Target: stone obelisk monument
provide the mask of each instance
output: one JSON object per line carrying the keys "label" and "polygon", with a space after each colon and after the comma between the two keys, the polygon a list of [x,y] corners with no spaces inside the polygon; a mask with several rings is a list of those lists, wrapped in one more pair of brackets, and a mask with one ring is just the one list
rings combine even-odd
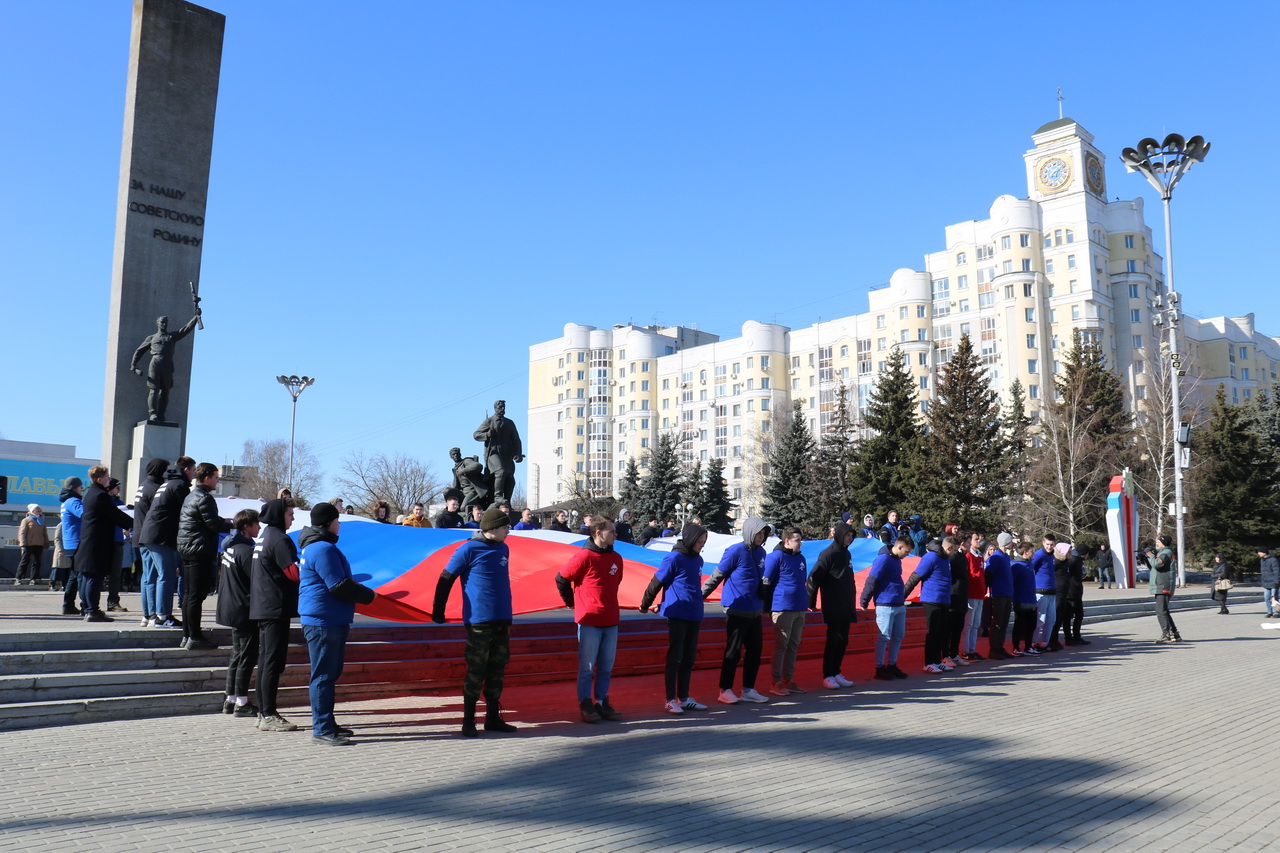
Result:
{"label": "stone obelisk monument", "polygon": [[[194,335],[187,327],[196,320],[209,174],[225,18],[220,14],[181,0],[134,0],[112,278],[103,423],[103,460],[126,485],[125,500],[131,499],[146,460],[157,455],[174,460],[184,449]],[[165,316],[170,339],[156,338],[160,318]]]}

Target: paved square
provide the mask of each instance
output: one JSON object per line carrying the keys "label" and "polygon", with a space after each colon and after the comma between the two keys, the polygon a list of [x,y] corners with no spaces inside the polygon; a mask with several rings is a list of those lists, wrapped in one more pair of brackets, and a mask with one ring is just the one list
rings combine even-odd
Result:
{"label": "paved square", "polygon": [[[10,732],[0,735],[0,850],[828,850],[1264,850],[1277,844],[1280,762],[1266,746],[1280,710],[1280,690],[1272,660],[1280,633],[1261,630],[1259,606],[1234,602],[1230,617],[1203,610],[1175,615],[1187,644],[1157,647],[1154,618],[1089,625],[1093,645],[1027,661],[975,665],[952,674],[885,683],[870,681],[862,660],[849,674],[860,683],[852,691],[807,693],[756,706],[719,706],[682,717],[662,716],[659,678],[625,679],[611,694],[627,721],[587,725],[574,721],[573,685],[515,688],[508,693],[508,716],[522,731],[468,741],[456,736],[459,700],[417,697],[339,705],[339,719],[357,730],[358,745],[337,749],[313,744],[308,733],[259,734],[249,722],[215,714]],[[712,700],[715,674],[695,672],[694,696]]]}

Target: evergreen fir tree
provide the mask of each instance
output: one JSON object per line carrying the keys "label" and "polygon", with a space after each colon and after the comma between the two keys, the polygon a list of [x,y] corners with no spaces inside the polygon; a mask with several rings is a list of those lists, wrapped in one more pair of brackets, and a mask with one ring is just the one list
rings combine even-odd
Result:
{"label": "evergreen fir tree", "polygon": [[632,510],[634,518],[637,510],[636,504],[640,497],[640,477],[638,463],[634,457],[629,457],[623,477],[619,481],[618,498],[621,505]]}
{"label": "evergreen fir tree", "polygon": [[712,457],[708,462],[697,494],[693,501],[702,521],[702,526],[709,531],[719,533],[731,533],[733,525],[732,511],[735,505],[730,499],[723,474],[725,465],[724,458]]}
{"label": "evergreen fir tree", "polygon": [[855,445],[850,473],[853,513],[856,519],[869,511],[881,519],[890,508],[907,512],[919,493],[913,476],[920,470],[922,431],[918,418],[919,407],[916,392],[916,384],[906,366],[904,354],[895,347],[870,397],[865,425],[875,433]]}
{"label": "evergreen fir tree", "polygon": [[921,471],[922,492],[919,505],[934,522],[957,522],[962,529],[991,531],[1001,528],[1001,504],[1007,492],[1011,464],[1001,426],[999,399],[981,365],[968,335],[963,335],[951,359],[940,370],[936,388],[926,419],[929,429],[923,443],[926,462]]}
{"label": "evergreen fir tree", "polygon": [[1243,408],[1227,404],[1224,386],[1219,385],[1207,425],[1196,432],[1194,443],[1199,462],[1195,470],[1196,485],[1191,514],[1204,557],[1221,551],[1239,571],[1248,565],[1257,566],[1257,549],[1272,549],[1279,516],[1274,500],[1275,483],[1268,473],[1275,464],[1258,436],[1249,428]]}
{"label": "evergreen fir tree", "polygon": [[1031,441],[1031,420],[1026,412],[1025,393],[1021,380],[1015,379],[1009,390],[1009,402],[1002,414],[1002,435],[1009,464],[1007,492],[1003,516],[1016,530],[1023,527],[1017,509],[1027,501],[1027,478],[1029,470]]}
{"label": "evergreen fir tree", "polygon": [[842,382],[836,391],[836,401],[830,425],[823,434],[822,443],[818,449],[815,477],[818,488],[822,519],[829,525],[839,521],[844,512],[854,512],[850,473],[856,436],[855,428],[848,403],[848,389]]}
{"label": "evergreen fir tree", "polygon": [[1092,336],[1084,336],[1079,328],[1072,332],[1072,344],[1062,358],[1062,369],[1055,385],[1065,404],[1079,408],[1079,421],[1086,423],[1089,435],[1112,447],[1120,447],[1128,437],[1131,430],[1131,419],[1124,406],[1123,389],[1119,375],[1108,366],[1100,345]]}
{"label": "evergreen fir tree", "polygon": [[764,484],[762,510],[766,521],[779,527],[795,526],[802,530],[806,538],[814,538],[820,534],[820,509],[817,489],[813,479],[816,444],[802,413],[801,404],[798,400],[794,403],[789,424],[776,443],[770,455],[770,473]]}
{"label": "evergreen fir tree", "polygon": [[648,457],[648,472],[642,480],[633,514],[633,522],[640,522],[656,517],[661,523],[666,517],[674,515],[674,507],[680,497],[684,483],[681,470],[681,464],[675,441],[670,433],[662,433]]}
{"label": "evergreen fir tree", "polygon": [[685,472],[681,489],[680,497],[683,502],[691,503],[694,507],[693,512],[697,513],[702,510],[698,505],[697,500],[703,489],[703,472],[701,462],[695,459],[688,466]]}

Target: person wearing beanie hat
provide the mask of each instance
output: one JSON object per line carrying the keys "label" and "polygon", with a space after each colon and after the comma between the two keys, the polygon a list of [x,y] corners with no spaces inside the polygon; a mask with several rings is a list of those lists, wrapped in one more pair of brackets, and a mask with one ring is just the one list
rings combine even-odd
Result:
{"label": "person wearing beanie hat", "polygon": [[27,506],[27,515],[20,521],[18,538],[21,556],[15,580],[15,585],[22,585],[26,577],[33,584],[40,579],[43,550],[49,545],[49,535],[45,527],[41,507],[35,503]]}
{"label": "person wearing beanie hat", "polygon": [[510,529],[510,518],[498,508],[491,508],[480,517],[480,530],[453,553],[438,580],[433,604],[432,621],[438,624],[445,623],[445,608],[454,581],[462,578],[463,620],[468,635],[464,654],[467,668],[463,686],[463,711],[462,736],[477,737],[475,717],[478,700],[483,694],[486,704],[484,731],[513,732],[517,729],[501,719],[500,702],[506,666],[510,656],[510,628],[513,614],[509,567],[509,549],[505,542]]}
{"label": "person wearing beanie hat", "polygon": [[340,513],[336,506],[327,502],[319,502],[312,507],[310,511],[311,521],[311,526],[322,530],[327,528],[332,521],[339,519]]}
{"label": "person wearing beanie hat", "polygon": [[1008,532],[1002,532],[997,536],[995,548],[990,551],[985,560],[984,576],[991,609],[988,650],[988,658],[995,660],[1007,659],[1011,657],[1004,648],[1013,601],[1013,588],[1012,565],[1008,552],[1013,537]]}

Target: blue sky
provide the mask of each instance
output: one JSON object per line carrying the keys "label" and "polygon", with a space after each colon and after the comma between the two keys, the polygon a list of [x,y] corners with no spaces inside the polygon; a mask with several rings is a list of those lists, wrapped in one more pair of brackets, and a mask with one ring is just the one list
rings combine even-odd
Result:
{"label": "blue sky", "polygon": [[[290,398],[272,377],[289,372],[319,377],[299,402],[298,436],[312,444],[330,474],[350,451],[412,453],[446,470],[448,447],[478,448],[470,434],[498,396],[521,423],[527,399],[527,346],[558,335],[566,322],[692,324],[731,337],[748,318],[800,326],[866,310],[866,289],[942,247],[944,225],[984,216],[997,194],[1026,195],[1022,156],[1036,127],[1057,117],[1056,87],[1065,92],[1065,108],[1108,154],[1109,194],[1145,197],[1158,246],[1164,244],[1157,197],[1140,177],[1124,173],[1117,155],[1145,135],[1204,134],[1214,148],[1178,189],[1174,207],[1178,286],[1194,316],[1257,313],[1260,330],[1280,335],[1274,267],[1266,266],[1277,222],[1264,164],[1277,133],[1277,10],[1274,4],[1024,4],[415,2],[351,3],[223,0],[208,5],[228,16],[201,274],[207,329],[197,335],[188,453],[219,463],[236,461],[245,438],[288,438]],[[58,4],[10,3],[0,7],[0,163],[0,309],[10,369],[0,379],[0,431],[6,438],[75,444],[83,457],[100,451],[102,384],[131,5],[127,0],[69,0]]]}

